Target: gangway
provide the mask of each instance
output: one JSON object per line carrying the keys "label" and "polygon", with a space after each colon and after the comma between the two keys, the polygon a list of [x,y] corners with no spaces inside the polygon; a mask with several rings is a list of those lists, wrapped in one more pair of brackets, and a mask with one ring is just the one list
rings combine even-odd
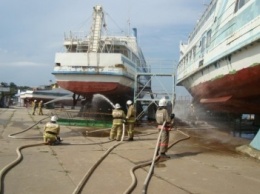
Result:
{"label": "gangway", "polygon": [[174,61],[168,60],[151,60],[147,61],[147,65],[145,73],[140,71],[136,70],[135,84],[134,91],[134,101],[137,113],[136,118],[137,121],[140,120],[146,116],[148,120],[149,119],[154,119],[159,100],[164,97],[168,100],[168,108],[170,113],[174,109],[176,95],[175,92],[175,65]]}

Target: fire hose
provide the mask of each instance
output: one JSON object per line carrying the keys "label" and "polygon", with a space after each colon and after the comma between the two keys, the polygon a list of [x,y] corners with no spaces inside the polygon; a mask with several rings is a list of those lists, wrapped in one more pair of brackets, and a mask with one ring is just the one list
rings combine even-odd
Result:
{"label": "fire hose", "polygon": [[[161,134],[165,124],[165,122],[162,127],[158,136],[154,154],[152,161],[150,161],[137,165],[132,168],[130,172],[132,179],[132,183],[129,187],[124,193],[125,194],[131,193],[135,187],[137,182],[136,179],[134,172],[136,169],[151,165],[150,169],[145,181],[143,188],[143,193],[147,194],[146,193],[147,187],[152,174],[153,173],[154,165],[158,160],[161,156],[156,156],[159,144]],[[123,143],[125,131],[125,124],[123,124],[123,132],[122,137],[120,142],[116,144],[109,148],[99,160],[95,163],[91,169],[89,169],[85,176],[82,179],[74,191],[73,194],[79,194],[82,190],[84,186],[100,163],[104,160],[111,151],[122,143]],[[37,146],[46,145],[43,143],[37,143],[33,144],[30,144],[21,146],[16,149],[17,154],[18,156],[15,161],[12,162],[3,168],[0,173],[0,194],[4,194],[4,185],[3,180],[6,173],[12,168],[16,165],[20,163],[23,158],[22,153],[21,155],[21,150],[25,148]],[[32,126],[28,128],[27,129],[17,133],[11,134],[7,137],[16,138],[20,138],[13,136],[27,131],[39,123],[43,120],[44,120],[50,117],[45,117],[47,118],[42,119]],[[178,140],[169,146],[168,149],[172,148],[171,147],[179,142],[190,138],[189,136],[181,131],[177,130],[179,132],[186,136],[186,138]],[[74,144],[68,143],[68,145],[91,145],[96,144],[98,143],[88,144]],[[25,138],[26,140],[26,137],[19,137],[21,138]],[[107,141],[110,142],[112,141]]]}
{"label": "fire hose", "polygon": [[[20,163],[23,158],[22,153],[21,155],[21,150],[25,148],[37,146],[46,145],[43,143],[37,143],[33,144],[29,144],[21,146],[16,149],[17,157],[14,161],[5,166],[0,172],[0,194],[3,194],[4,192],[4,177],[7,172],[12,168],[18,164]],[[8,137],[18,139],[29,139],[25,137],[15,137],[15,135],[26,132],[27,131],[34,127],[34,126],[38,124],[42,121],[50,117],[45,117],[33,125],[22,131],[16,133],[10,134],[9,133]],[[31,136],[30,138],[32,138]]]}
{"label": "fire hose", "polygon": [[42,121],[48,118],[50,118],[48,117],[50,116],[46,117],[38,121],[38,122],[24,130],[16,133],[10,134],[9,133],[8,137],[18,139],[27,139],[36,138],[34,137],[15,137],[15,135],[23,133],[29,130],[40,123]]}
{"label": "fire hose", "polygon": [[35,144],[29,144],[18,147],[16,150],[18,157],[12,162],[3,168],[0,173],[0,194],[4,194],[4,183],[3,185],[4,181],[3,180],[6,173],[12,168],[18,164],[19,164],[19,163],[23,158],[22,153],[21,155],[21,150],[25,148],[44,145],[46,144],[42,143],[37,143]]}
{"label": "fire hose", "polygon": [[[124,193],[125,194],[131,194],[135,187],[137,183],[137,180],[135,175],[134,172],[136,169],[145,167],[149,165],[151,165],[148,173],[144,183],[142,193],[144,194],[148,193],[147,192],[148,185],[154,169],[154,164],[159,161],[160,157],[160,155],[156,156],[159,144],[159,141],[161,136],[162,130],[164,127],[165,123],[164,123],[161,128],[158,136],[156,145],[153,158],[152,161],[145,162],[135,166],[130,170],[130,174],[132,179],[132,183]],[[184,135],[186,137],[175,141],[175,142],[168,146],[168,150],[175,145],[180,142],[186,140],[190,138],[191,137],[187,134],[177,129],[177,131]]]}
{"label": "fire hose", "polygon": [[92,166],[84,176],[73,192],[73,194],[80,194],[84,186],[87,182],[95,170],[99,165],[107,156],[112,150],[118,146],[123,143],[125,131],[125,124],[123,124],[123,133],[121,139],[121,141],[109,148],[97,162]]}
{"label": "fire hose", "polygon": [[[159,144],[160,138],[162,133],[162,129],[163,129],[166,123],[167,122],[164,122],[160,130],[157,140],[155,149],[152,161],[147,162],[134,166],[130,171],[131,176],[132,180],[132,183],[124,193],[125,194],[130,194],[133,190],[135,187],[137,183],[137,182],[134,172],[136,169],[147,166],[151,164],[151,166],[148,174],[147,177],[150,177],[151,172],[153,171],[154,163],[158,160],[160,156],[156,156]],[[151,179],[150,178],[146,178],[146,180],[147,182],[147,179]]]}
{"label": "fire hose", "polygon": [[[18,156],[17,157],[14,161],[5,166],[0,172],[0,194],[4,194],[4,177],[9,170],[11,170],[11,169],[22,161],[23,157],[22,152],[21,154],[22,149],[23,149],[31,147],[40,146],[45,145],[45,143],[34,143],[36,144],[31,144],[23,145],[19,147],[17,147],[16,152]],[[9,133],[8,137],[16,139],[31,139],[37,138],[40,136],[34,137],[16,137],[15,135],[23,133],[31,129],[42,121],[50,117],[47,117],[42,119],[33,125],[22,131],[16,133],[10,134]],[[88,145],[101,144],[99,143],[83,144],[79,144],[67,143],[69,145]],[[112,141],[108,141],[107,142],[103,142],[103,143],[107,143]],[[42,139],[42,136],[41,137]]]}

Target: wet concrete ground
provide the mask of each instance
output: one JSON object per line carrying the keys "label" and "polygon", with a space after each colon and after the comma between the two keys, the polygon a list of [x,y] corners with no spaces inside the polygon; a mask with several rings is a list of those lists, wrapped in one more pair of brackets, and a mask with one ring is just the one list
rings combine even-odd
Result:
{"label": "wet concrete ground", "polygon": [[[228,194],[257,194],[260,189],[260,161],[235,150],[237,147],[248,145],[251,141],[235,137],[220,126],[216,127],[202,122],[199,126],[188,126],[184,124],[177,124],[177,130],[170,131],[170,144],[175,142],[185,137],[179,130],[191,136],[189,140],[182,141],[172,147],[168,152],[171,158],[167,160],[162,160],[155,165],[153,176],[149,184],[147,193],[152,194],[158,193],[197,194],[213,194],[217,193]],[[87,128],[62,126],[61,135],[64,140],[63,145],[53,146],[40,146],[23,149],[23,160],[16,166],[8,171],[4,177],[4,194],[24,194],[59,193],[68,194],[73,192],[86,173],[104,154],[107,150],[118,142],[108,142],[107,138],[109,130],[95,133],[91,133],[92,130]],[[137,132],[133,142],[124,142],[114,149],[101,163],[84,186],[82,193],[115,194],[121,194],[125,192],[131,183],[130,169],[137,165],[152,159],[157,138],[158,131],[151,123],[136,128]],[[8,135],[24,130],[47,116],[32,116],[29,109],[23,108],[11,108],[7,109],[0,109],[0,170],[17,158],[16,148],[22,145],[42,142],[43,127],[47,119],[25,132],[16,137],[31,137],[31,139],[10,138]],[[149,170],[149,166],[135,170],[138,181],[136,188],[132,193],[141,194],[143,189],[143,184]]]}

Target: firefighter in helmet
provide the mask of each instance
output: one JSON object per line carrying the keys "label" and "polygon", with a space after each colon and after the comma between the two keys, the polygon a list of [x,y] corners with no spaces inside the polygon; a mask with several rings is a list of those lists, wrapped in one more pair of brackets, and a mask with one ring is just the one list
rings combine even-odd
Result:
{"label": "firefighter in helmet", "polygon": [[33,110],[32,115],[35,115],[35,113],[37,106],[37,100],[34,100],[32,103],[32,108]]}
{"label": "firefighter in helmet", "polygon": [[131,100],[129,100],[126,102],[127,106],[126,122],[127,127],[128,137],[127,141],[128,140],[129,141],[133,141],[134,133],[135,117],[135,109],[133,104]]}
{"label": "firefighter in helmet", "polygon": [[47,123],[44,128],[44,136],[43,134],[44,143],[50,145],[59,144],[62,140],[59,136],[60,131],[60,127],[58,123],[57,122],[57,118],[56,116],[52,116],[50,122]]}
{"label": "firefighter in helmet", "polygon": [[166,158],[170,158],[170,157],[166,155],[167,149],[168,149],[169,137],[169,132],[173,126],[174,114],[172,114],[170,115],[167,110],[167,101],[165,98],[161,98],[159,102],[159,106],[156,112],[156,121],[158,125],[158,129],[162,129],[161,128],[164,122],[166,122],[163,129],[160,139],[159,148],[159,153],[160,157]]}
{"label": "firefighter in helmet", "polygon": [[41,115],[43,115],[43,110],[42,112],[43,105],[43,101],[41,100],[38,105],[39,110],[38,114]]}
{"label": "firefighter in helmet", "polygon": [[113,109],[112,114],[113,120],[112,127],[110,133],[110,138],[108,139],[112,140],[115,140],[120,141],[122,134],[122,127],[124,122],[125,124],[125,114],[123,110],[121,108],[120,104],[116,103],[118,104],[115,104],[115,109]]}

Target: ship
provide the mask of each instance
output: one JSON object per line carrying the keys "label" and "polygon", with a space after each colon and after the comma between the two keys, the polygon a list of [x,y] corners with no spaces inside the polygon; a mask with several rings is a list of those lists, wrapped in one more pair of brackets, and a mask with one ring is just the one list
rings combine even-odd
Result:
{"label": "ship", "polygon": [[133,100],[134,96],[134,88],[137,86],[143,87],[145,83],[142,79],[150,79],[145,76],[141,79],[136,80],[136,72],[146,72],[148,71],[143,53],[138,44],[137,37],[137,29],[133,28],[131,34],[123,35],[109,35],[106,32],[107,26],[105,18],[105,13],[101,5],[93,6],[92,23],[90,33],[86,34],[72,32],[67,35],[65,33],[64,43],[65,52],[56,53],[55,58],[55,66],[52,73],[55,77],[58,85],[62,88],[72,92],[74,104],[75,104],[79,98],[83,99],[87,102],[91,103],[94,95],[99,94],[106,97],[113,103],[125,104],[128,99]]}
{"label": "ship", "polygon": [[206,108],[208,110],[221,113],[236,114],[260,114],[260,20],[260,0],[230,0],[226,1],[218,0],[212,0],[207,6],[204,13],[197,22],[196,25],[190,34],[187,40],[180,42],[180,56],[177,68],[177,80],[176,82],[178,86],[184,86],[189,92],[193,98],[193,103]]}

